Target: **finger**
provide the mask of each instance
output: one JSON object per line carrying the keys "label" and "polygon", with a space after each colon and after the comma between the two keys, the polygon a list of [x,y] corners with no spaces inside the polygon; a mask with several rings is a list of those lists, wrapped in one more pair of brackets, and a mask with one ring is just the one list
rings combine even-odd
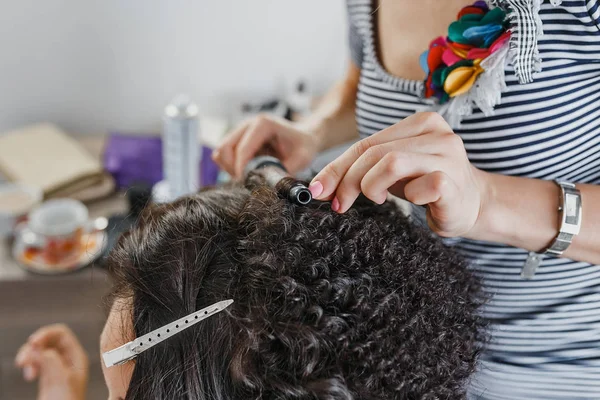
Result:
{"label": "finger", "polygon": [[34,381],[37,377],[38,376],[38,372],[37,365],[33,364],[29,364],[24,366],[23,371],[23,377],[26,381],[30,382]]}
{"label": "finger", "polygon": [[[387,196],[388,189],[395,185],[399,182],[411,180],[440,168],[442,158],[435,155],[417,153],[399,152],[394,151],[387,154],[371,169],[366,173],[360,184],[362,193],[373,201],[380,204],[384,202]],[[402,193],[394,191],[393,194],[402,197]],[[404,193],[406,189],[404,186]]]}
{"label": "finger", "polygon": [[364,177],[385,155],[394,150],[395,147],[400,145],[396,142],[390,142],[379,145],[370,148],[352,164],[337,187],[334,193],[336,202],[332,204],[332,208],[339,213],[343,213],[349,209],[361,193],[361,182]]}
{"label": "finger", "polygon": [[332,198],[338,186],[343,179],[350,168],[368,149],[372,147],[374,142],[371,138],[366,138],[354,144],[340,156],[335,160],[324,167],[312,180],[310,186],[313,187],[318,186],[321,193],[315,192],[315,199],[320,200],[328,200]]}
{"label": "finger", "polygon": [[413,138],[434,132],[439,133],[453,133],[451,128],[440,114],[433,112],[421,112],[412,115],[393,125],[371,136],[380,144],[401,139]]}
{"label": "finger", "polygon": [[24,354],[21,360],[17,365],[17,367],[21,368],[23,373],[23,378],[27,381],[31,382],[37,378],[39,370],[38,364],[38,360],[40,352],[39,350],[35,348],[29,347]]}
{"label": "finger", "polygon": [[452,133],[451,129],[442,117],[436,113],[429,112],[425,113],[418,113],[403,120],[398,123],[356,143],[333,162],[329,164],[313,179],[311,183],[315,183],[319,182],[323,187],[323,192],[315,198],[319,200],[330,198],[347,171],[354,162],[371,147],[400,139],[414,138],[431,132],[448,133]]}
{"label": "finger", "polygon": [[[387,196],[387,189],[381,193],[374,194],[374,198],[369,197],[370,192],[364,192],[361,187],[361,183],[365,175],[390,152],[402,153],[443,154],[447,141],[443,138],[449,134],[432,134],[396,140],[371,147],[351,166],[338,186],[335,191],[335,197],[338,201],[339,208],[337,211],[342,213],[349,209],[362,191],[367,197],[379,204],[383,203]],[[402,183],[401,185],[396,185],[396,189],[404,187]],[[390,171],[383,171],[387,174]],[[394,165],[389,165],[392,169]]]}
{"label": "finger", "polygon": [[427,216],[428,224],[432,230],[442,236],[453,236],[443,228],[450,220],[450,216],[448,212],[452,206],[459,203],[460,193],[458,187],[452,179],[446,174],[440,171],[435,171],[414,180],[407,184],[405,188],[406,199],[418,205],[428,205]]}
{"label": "finger", "polygon": [[250,125],[250,121],[244,121],[228,135],[224,141],[213,153],[212,157],[215,162],[228,173],[232,176],[234,174],[235,160],[235,149],[239,141]]}
{"label": "finger", "polygon": [[54,349],[63,357],[69,360],[76,368],[87,368],[88,363],[87,356],[79,341],[70,328],[63,324],[56,324],[43,327],[30,336],[29,342],[33,345],[43,350],[48,349]]}
{"label": "finger", "polygon": [[435,171],[413,180],[406,185],[404,189],[406,201],[407,200],[417,205],[437,204],[439,206],[444,206],[452,196],[454,192],[454,186],[450,178],[444,173],[440,171]]}
{"label": "finger", "polygon": [[27,342],[21,346],[17,353],[15,357],[15,366],[22,368],[26,363],[28,360],[30,356],[30,354],[33,349],[32,345],[28,342]]}
{"label": "finger", "polygon": [[275,128],[272,121],[267,117],[258,117],[248,129],[239,142],[235,149],[235,165],[234,170],[235,176],[239,178],[243,175],[243,171],[247,164],[264,145],[268,143],[275,134]]}
{"label": "finger", "polygon": [[14,365],[23,370],[23,376],[26,381],[33,381],[37,377],[38,373],[38,367],[36,361],[39,353],[38,349],[31,346],[27,346],[26,348],[21,350]]}

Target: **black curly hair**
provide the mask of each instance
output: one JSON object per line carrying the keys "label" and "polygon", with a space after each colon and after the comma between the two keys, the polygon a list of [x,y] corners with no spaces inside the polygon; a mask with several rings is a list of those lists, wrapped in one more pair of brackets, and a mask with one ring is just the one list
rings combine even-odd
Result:
{"label": "black curly hair", "polygon": [[324,400],[361,399],[464,399],[469,376],[473,373],[484,336],[484,325],[477,312],[483,300],[478,281],[467,269],[464,261],[428,232],[411,224],[393,203],[378,206],[363,198],[344,216],[331,211],[329,204],[315,201],[305,208],[289,203],[282,194],[291,186],[291,181],[280,182],[277,191],[265,186],[256,175],[245,184],[205,190],[198,194],[146,210],[137,229],[123,236],[108,260],[116,285],[116,296],[131,298],[134,331],[137,337],[213,303],[230,298],[236,301],[225,312],[212,316],[138,356],[126,399],[320,399]]}

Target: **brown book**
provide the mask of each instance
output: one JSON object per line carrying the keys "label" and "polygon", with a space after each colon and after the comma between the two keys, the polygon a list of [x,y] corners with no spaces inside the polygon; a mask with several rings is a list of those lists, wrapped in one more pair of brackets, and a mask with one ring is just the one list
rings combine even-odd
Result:
{"label": "brown book", "polygon": [[76,140],[70,137],[54,125],[45,123],[30,126],[9,132],[0,135],[0,171],[9,181],[33,186],[41,188],[46,196],[51,196],[55,193],[70,192],[70,188],[80,189],[100,183],[103,178],[103,171],[100,162],[88,153],[83,148]]}

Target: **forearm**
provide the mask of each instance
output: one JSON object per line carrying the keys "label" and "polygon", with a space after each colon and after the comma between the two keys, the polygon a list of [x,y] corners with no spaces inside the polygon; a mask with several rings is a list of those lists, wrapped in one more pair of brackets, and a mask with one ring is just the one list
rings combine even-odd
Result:
{"label": "forearm", "polygon": [[359,75],[360,73],[357,67],[351,64],[344,80],[335,85],[323,98],[314,112],[309,116],[298,122],[298,126],[304,131],[309,132],[317,137],[319,145],[318,151],[323,151],[330,148],[350,141],[358,137],[355,114],[355,106]]}
{"label": "forearm", "polygon": [[[483,199],[479,222],[470,236],[475,239],[501,243],[537,252],[544,250],[552,243],[559,230],[559,206],[560,190],[554,182],[541,180],[482,173],[486,187],[483,191],[487,196]],[[600,187],[595,185],[578,184],[577,188],[582,192],[583,218],[580,234],[574,237],[572,244],[564,254],[564,257],[596,264],[600,264]]]}

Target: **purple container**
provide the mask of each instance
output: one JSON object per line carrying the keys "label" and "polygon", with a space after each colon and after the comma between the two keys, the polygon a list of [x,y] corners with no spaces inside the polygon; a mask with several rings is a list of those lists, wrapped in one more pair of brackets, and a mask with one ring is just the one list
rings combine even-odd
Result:
{"label": "purple container", "polygon": [[[143,183],[149,185],[153,185],[163,179],[162,159],[162,140],[160,136],[136,135],[129,135],[118,133],[111,133],[107,142],[104,154],[104,167],[115,179],[118,188],[123,189],[133,185]],[[212,149],[202,145],[201,151],[200,172],[200,186],[210,186],[216,184],[219,168],[211,159]]]}
{"label": "purple container", "polygon": [[213,149],[202,145],[201,151],[200,172],[200,180],[202,188],[203,187],[216,185],[217,181],[220,170],[219,166],[212,160]]}

